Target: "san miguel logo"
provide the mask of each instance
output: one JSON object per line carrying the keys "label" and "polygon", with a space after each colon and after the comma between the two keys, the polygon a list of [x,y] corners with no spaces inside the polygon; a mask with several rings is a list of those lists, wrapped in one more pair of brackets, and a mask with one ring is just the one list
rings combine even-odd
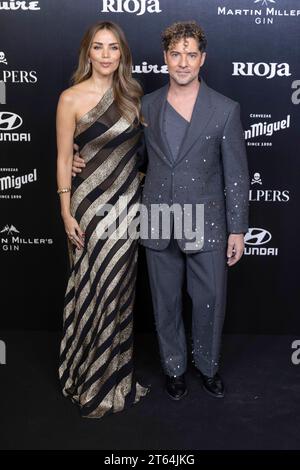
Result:
{"label": "san miguel logo", "polygon": [[285,115],[283,119],[277,120],[275,121],[270,113],[250,113],[249,116],[250,120],[250,124],[244,132],[247,147],[259,147],[272,148],[276,141],[273,137],[275,133],[282,132],[287,132],[291,127],[293,123],[292,114]]}
{"label": "san miguel logo", "polygon": [[[35,167],[31,172],[21,175],[17,174],[16,176],[12,174],[13,175],[1,176],[0,179],[0,199],[2,199],[2,191],[6,192],[9,190],[15,191],[21,189],[25,185],[37,181],[37,170]],[[5,195],[4,199],[15,199],[10,195]]]}
{"label": "san miguel logo", "polygon": [[273,122],[263,121],[257,122],[251,125],[250,124],[250,129],[245,130],[245,140],[259,137],[264,136],[270,137],[276,132],[284,130],[289,129],[291,124],[291,116],[292,115],[288,114],[285,119]]}
{"label": "san miguel logo", "polygon": [[[229,8],[230,1],[223,1],[223,5],[219,5],[217,8],[217,15],[235,17],[246,16],[250,19],[254,20],[255,24],[273,24],[275,19],[291,17],[289,18],[300,17],[300,9],[284,9],[277,6],[284,5],[285,2],[281,0],[243,0],[244,8]],[[295,4],[299,5],[298,0],[295,0]]]}

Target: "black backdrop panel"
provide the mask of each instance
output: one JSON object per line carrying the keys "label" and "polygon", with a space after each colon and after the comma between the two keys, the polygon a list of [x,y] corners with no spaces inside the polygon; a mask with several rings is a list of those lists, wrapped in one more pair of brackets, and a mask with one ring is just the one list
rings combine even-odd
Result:
{"label": "black backdrop panel", "polygon": [[[68,273],[68,261],[64,231],[60,218],[55,179],[56,165],[55,114],[58,97],[61,91],[69,86],[69,79],[76,65],[78,48],[82,35],[90,24],[103,19],[115,21],[125,29],[133,54],[135,77],[141,81],[146,93],[166,84],[168,77],[163,61],[160,36],[163,29],[176,20],[196,19],[206,31],[208,41],[207,60],[201,73],[210,86],[240,102],[244,127],[246,131],[251,182],[250,202],[251,228],[247,237],[246,253],[242,261],[230,270],[228,304],[225,332],[295,333],[300,331],[298,284],[299,278],[299,218],[298,213],[300,164],[299,159],[299,105],[292,103],[292,85],[300,76],[300,5],[298,0],[159,0],[44,0],[18,2],[0,1],[0,79],[6,84],[6,102],[0,105],[0,136],[1,152],[0,175],[0,226],[1,290],[2,294],[0,328],[25,329],[56,329],[61,326],[63,299]],[[141,249],[137,295],[136,319],[137,329],[147,331],[153,328],[151,305],[144,254]]]}

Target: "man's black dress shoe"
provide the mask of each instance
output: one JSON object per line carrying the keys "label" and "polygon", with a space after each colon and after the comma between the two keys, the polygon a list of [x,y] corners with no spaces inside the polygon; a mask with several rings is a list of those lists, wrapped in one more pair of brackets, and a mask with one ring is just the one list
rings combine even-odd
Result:
{"label": "man's black dress shoe", "polygon": [[212,396],[218,398],[223,398],[225,394],[225,390],[223,382],[219,374],[217,372],[214,377],[209,377],[203,374],[199,371],[200,376],[202,380],[202,386],[205,391]]}
{"label": "man's black dress shoe", "polygon": [[169,396],[174,400],[178,400],[177,401],[181,399],[187,394],[187,390],[185,382],[184,374],[176,377],[166,376],[166,391]]}

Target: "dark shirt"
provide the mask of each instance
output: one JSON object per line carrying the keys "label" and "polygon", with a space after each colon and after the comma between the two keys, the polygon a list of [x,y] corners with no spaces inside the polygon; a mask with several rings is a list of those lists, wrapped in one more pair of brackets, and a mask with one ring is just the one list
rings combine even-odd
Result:
{"label": "dark shirt", "polygon": [[189,125],[189,122],[182,117],[167,101],[165,108],[164,125],[164,129],[167,141],[173,161],[175,161],[178,155],[179,150],[183,140],[186,132]]}

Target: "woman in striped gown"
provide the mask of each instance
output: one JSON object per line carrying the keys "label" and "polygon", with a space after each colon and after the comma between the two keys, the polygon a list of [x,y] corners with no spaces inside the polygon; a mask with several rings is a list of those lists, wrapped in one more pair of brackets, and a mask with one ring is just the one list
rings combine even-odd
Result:
{"label": "woman in striped gown", "polygon": [[[123,31],[112,22],[101,22],[91,27],[86,33],[81,44],[78,67],[73,77],[74,85],[60,95],[57,112],[57,179],[61,205],[61,212],[69,244],[71,267],[65,298],[63,336],[61,341],[59,375],[63,394],[79,405],[82,417],[99,418],[108,413],[117,412],[140,400],[149,391],[134,380],[132,357],[132,314],[135,290],[137,262],[137,238],[128,236],[128,229],[136,226],[140,189],[137,161],[137,149],[140,137],[140,106],[141,88],[131,75],[131,55]],[[80,152],[84,159],[87,167],[71,181],[71,172],[74,142],[78,144]]]}

